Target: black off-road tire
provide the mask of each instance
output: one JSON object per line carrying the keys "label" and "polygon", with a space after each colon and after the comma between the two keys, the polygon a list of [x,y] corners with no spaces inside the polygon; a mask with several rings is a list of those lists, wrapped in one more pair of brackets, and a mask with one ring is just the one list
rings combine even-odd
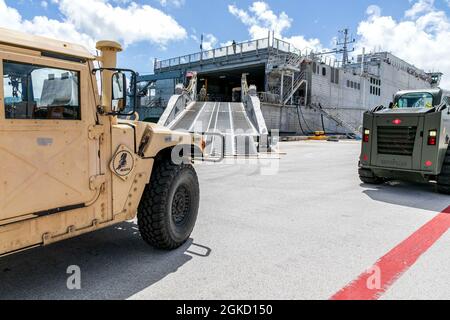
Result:
{"label": "black off-road tire", "polygon": [[138,210],[138,224],[141,235],[144,240],[153,247],[164,250],[173,250],[183,245],[189,238],[194,228],[198,214],[200,193],[198,179],[197,175],[193,167],[185,164],[177,165],[170,160],[157,160],[154,166],[150,183],[146,187],[141,200]]}
{"label": "black off-road tire", "polygon": [[380,185],[384,183],[385,182],[382,178],[376,177],[371,178],[367,177],[360,176],[360,180],[365,184]]}
{"label": "black off-road tire", "polygon": [[386,180],[380,177],[375,176],[372,172],[371,170],[359,169],[359,176],[361,181],[365,184],[380,185],[386,182]]}
{"label": "black off-road tire", "polygon": [[437,191],[442,194],[450,195],[450,148],[449,148],[446,153],[446,154],[442,168],[441,173],[437,178]]}

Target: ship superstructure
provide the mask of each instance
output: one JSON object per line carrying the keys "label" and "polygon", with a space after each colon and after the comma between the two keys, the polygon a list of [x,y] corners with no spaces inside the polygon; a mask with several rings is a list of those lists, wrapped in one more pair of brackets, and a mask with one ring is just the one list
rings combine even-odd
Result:
{"label": "ship superstructure", "polygon": [[[350,61],[347,37],[343,43],[344,48],[325,53],[297,49],[291,44],[269,34],[267,38],[239,43],[220,48],[161,61],[155,60],[154,74],[140,76],[140,91],[148,94],[141,99],[141,104],[138,109],[142,119],[159,119],[179,83],[186,83],[186,76],[193,72],[197,75],[197,94],[203,87],[207,94],[206,99],[210,102],[237,102],[241,88],[243,75],[247,78],[247,84],[256,86],[263,116],[268,130],[278,130],[282,133],[293,134],[307,134],[319,130],[331,133],[359,134],[361,128],[363,112],[379,105],[388,105],[397,91],[403,90],[438,87],[442,74],[438,72],[428,73],[408,63],[388,52],[361,53]],[[333,58],[342,53],[343,59],[339,62]]]}

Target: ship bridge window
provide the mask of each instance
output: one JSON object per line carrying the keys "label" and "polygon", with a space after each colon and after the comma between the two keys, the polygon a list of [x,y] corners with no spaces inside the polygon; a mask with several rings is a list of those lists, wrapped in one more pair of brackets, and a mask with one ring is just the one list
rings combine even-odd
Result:
{"label": "ship bridge window", "polygon": [[331,68],[331,82],[337,84],[339,84],[339,70],[334,68]]}
{"label": "ship bridge window", "polygon": [[360,83],[355,82],[353,81],[347,80],[347,87],[350,88],[358,90],[360,90],[361,86]]}
{"label": "ship bridge window", "polygon": [[324,66],[322,69],[322,75],[325,76],[326,76],[327,72],[326,73],[326,69]]}
{"label": "ship bridge window", "polygon": [[381,89],[377,87],[373,86],[370,86],[370,94],[378,96],[381,96]]}
{"label": "ship bridge window", "polygon": [[314,61],[313,65],[312,69],[313,67],[313,72],[316,73],[317,73],[317,65]]}
{"label": "ship bridge window", "polygon": [[370,78],[370,83],[374,85],[381,86],[381,80],[373,78]]}

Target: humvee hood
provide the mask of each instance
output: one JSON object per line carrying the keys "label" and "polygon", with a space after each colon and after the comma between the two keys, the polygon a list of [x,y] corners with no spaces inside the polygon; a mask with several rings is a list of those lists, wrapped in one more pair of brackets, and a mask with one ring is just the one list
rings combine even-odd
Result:
{"label": "humvee hood", "polygon": [[415,115],[419,114],[423,114],[430,113],[428,112],[435,110],[432,108],[408,108],[400,109],[402,108],[399,108],[395,109],[385,109],[375,112],[375,114],[393,114],[393,115],[397,114],[401,115],[410,114],[415,114]]}

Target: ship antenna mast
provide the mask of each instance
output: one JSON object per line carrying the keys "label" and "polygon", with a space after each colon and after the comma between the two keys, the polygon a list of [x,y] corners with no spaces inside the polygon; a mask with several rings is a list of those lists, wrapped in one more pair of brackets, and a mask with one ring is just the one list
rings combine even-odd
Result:
{"label": "ship antenna mast", "polygon": [[349,62],[349,53],[354,51],[356,49],[352,48],[353,49],[349,50],[349,45],[355,44],[356,40],[352,37],[350,37],[348,28],[344,28],[346,29],[340,31],[343,35],[343,39],[337,41],[337,43],[336,43],[339,48],[339,46],[343,47],[336,52],[344,54],[343,55],[343,59],[342,64],[346,66]]}
{"label": "ship antenna mast", "polygon": [[356,40],[349,34],[349,30],[350,29],[346,28],[338,32],[343,35],[341,38],[336,41],[336,48],[326,52],[326,51],[314,54],[317,56],[321,56],[331,54],[341,54],[343,55],[342,66],[345,67],[350,62],[349,59],[349,53],[354,51],[356,50],[352,47],[350,50],[350,46],[356,42]]}

